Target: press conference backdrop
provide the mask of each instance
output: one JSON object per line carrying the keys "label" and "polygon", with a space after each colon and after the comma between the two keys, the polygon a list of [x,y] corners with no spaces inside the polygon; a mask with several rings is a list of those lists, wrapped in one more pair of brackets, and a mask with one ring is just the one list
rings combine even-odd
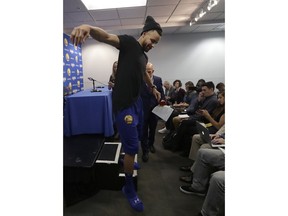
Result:
{"label": "press conference backdrop", "polygon": [[83,77],[83,71],[82,54],[82,50],[81,45],[77,46],[75,46],[71,43],[69,35],[65,34],[63,34],[63,79],[64,95],[75,93],[79,91],[84,90]]}

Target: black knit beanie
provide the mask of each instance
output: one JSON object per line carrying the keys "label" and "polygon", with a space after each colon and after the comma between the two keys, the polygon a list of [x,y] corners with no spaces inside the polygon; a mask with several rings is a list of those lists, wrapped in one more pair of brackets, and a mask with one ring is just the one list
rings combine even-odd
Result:
{"label": "black knit beanie", "polygon": [[142,36],[143,32],[145,32],[151,30],[156,30],[161,37],[162,35],[162,29],[160,25],[158,25],[160,24],[156,22],[153,17],[149,16],[147,16],[144,27],[143,26],[143,31],[141,33]]}

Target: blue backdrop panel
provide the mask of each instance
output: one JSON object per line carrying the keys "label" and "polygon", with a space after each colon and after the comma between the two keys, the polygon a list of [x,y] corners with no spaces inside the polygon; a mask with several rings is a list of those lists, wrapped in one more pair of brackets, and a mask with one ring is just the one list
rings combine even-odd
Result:
{"label": "blue backdrop panel", "polygon": [[75,93],[79,91],[84,90],[83,79],[83,73],[82,54],[82,50],[81,45],[77,46],[73,45],[70,40],[70,36],[64,33],[63,36],[63,79],[64,93],[65,95]]}

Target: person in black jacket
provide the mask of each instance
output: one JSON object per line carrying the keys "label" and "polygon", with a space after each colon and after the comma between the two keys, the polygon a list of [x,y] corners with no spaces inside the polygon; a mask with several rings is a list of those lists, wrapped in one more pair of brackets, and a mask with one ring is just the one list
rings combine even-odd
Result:
{"label": "person in black jacket", "polygon": [[[147,162],[149,157],[149,149],[151,153],[155,153],[154,143],[155,137],[155,133],[158,121],[158,117],[153,113],[152,112],[153,108],[159,104],[158,102],[153,95],[150,88],[146,85],[142,86],[141,96],[143,103],[144,119],[142,129],[141,145],[143,154],[142,157],[143,162]],[[151,80],[156,87],[156,88],[161,94],[161,100],[165,100],[162,84],[162,79],[159,77],[154,75],[154,71],[153,64],[149,62],[148,62],[146,66],[146,72],[148,73]]]}

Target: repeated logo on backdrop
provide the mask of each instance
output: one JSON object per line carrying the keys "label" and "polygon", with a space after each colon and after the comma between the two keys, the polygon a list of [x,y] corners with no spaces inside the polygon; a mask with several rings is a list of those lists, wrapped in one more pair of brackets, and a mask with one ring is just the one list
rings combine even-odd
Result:
{"label": "repeated logo on backdrop", "polygon": [[65,95],[75,93],[79,91],[84,90],[83,79],[83,74],[82,55],[82,49],[80,44],[78,47],[71,44],[69,35],[65,34],[63,34],[63,81],[64,93]]}

